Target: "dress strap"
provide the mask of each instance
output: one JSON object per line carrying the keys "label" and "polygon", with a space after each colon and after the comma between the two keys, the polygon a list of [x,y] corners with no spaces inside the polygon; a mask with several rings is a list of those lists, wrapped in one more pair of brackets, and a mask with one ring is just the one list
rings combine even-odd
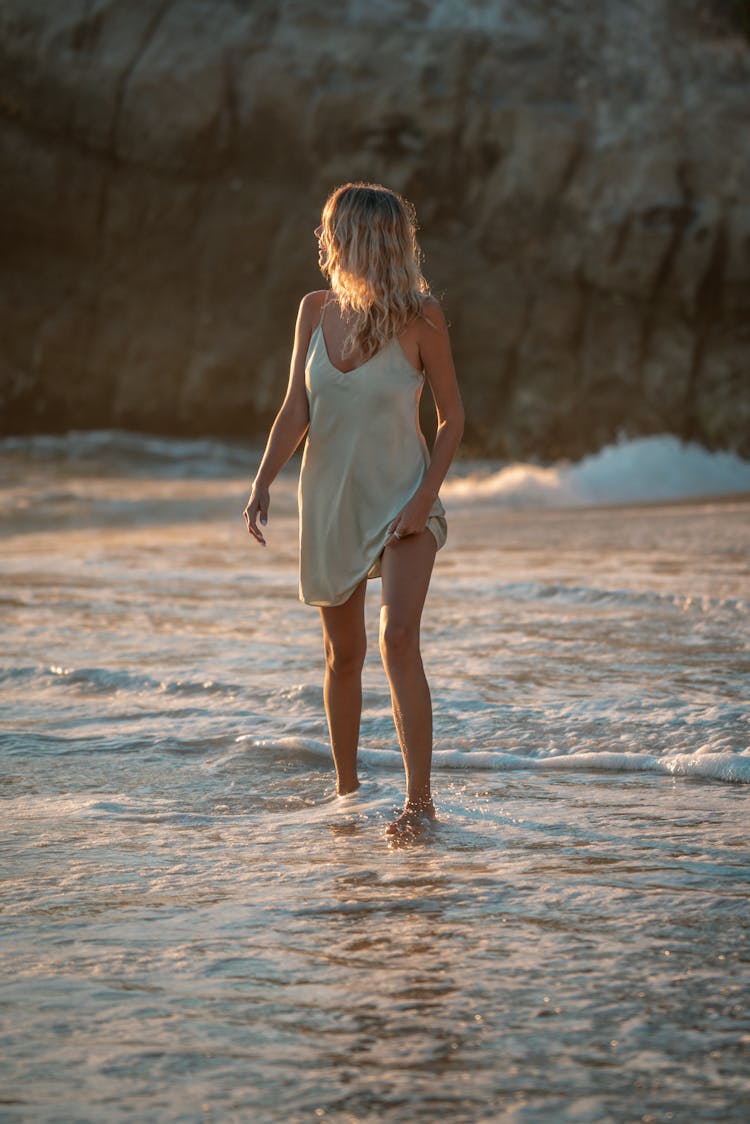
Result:
{"label": "dress strap", "polygon": [[330,290],[326,292],[324,299],[322,303],[320,317],[318,323],[318,327],[322,326],[323,321],[326,309],[329,302],[329,297],[331,296]]}

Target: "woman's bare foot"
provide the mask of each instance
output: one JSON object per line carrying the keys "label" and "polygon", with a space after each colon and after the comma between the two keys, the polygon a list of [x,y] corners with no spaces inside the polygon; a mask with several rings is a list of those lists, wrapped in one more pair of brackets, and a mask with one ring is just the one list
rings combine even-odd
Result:
{"label": "woman's bare foot", "polygon": [[426,801],[406,801],[403,811],[386,829],[386,835],[395,841],[407,841],[418,837],[423,834],[428,824],[436,819],[436,814],[433,802],[430,798]]}

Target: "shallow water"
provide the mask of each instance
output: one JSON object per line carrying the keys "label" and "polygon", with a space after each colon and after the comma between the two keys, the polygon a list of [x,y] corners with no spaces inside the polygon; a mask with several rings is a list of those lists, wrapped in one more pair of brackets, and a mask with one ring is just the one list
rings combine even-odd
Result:
{"label": "shallow water", "polygon": [[371,583],[360,794],[335,798],[322,707],[318,613],[297,602],[293,470],[275,490],[266,552],[247,541],[241,519],[243,449],[101,434],[53,442],[1,443],[4,638],[0,690],[4,812],[2,1119],[218,1121],[745,1121],[750,1114],[748,972],[748,552],[750,502],[743,496],[648,506],[533,509],[499,504],[456,478],[445,490],[451,537],[437,564],[422,631],[435,708],[438,824],[424,842],[389,848],[383,830],[401,800],[402,784],[384,677],[375,652],[378,582]]}

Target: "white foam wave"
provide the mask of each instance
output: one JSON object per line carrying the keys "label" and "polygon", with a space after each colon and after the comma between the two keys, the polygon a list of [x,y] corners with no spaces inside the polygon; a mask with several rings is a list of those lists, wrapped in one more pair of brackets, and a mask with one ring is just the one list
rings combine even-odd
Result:
{"label": "white foam wave", "polygon": [[[680,777],[691,777],[717,780],[725,782],[750,784],[750,747],[743,751],[719,751],[707,745],[691,753],[668,753],[661,757],[645,753],[598,751],[585,751],[554,754],[542,757],[508,752],[497,749],[469,751],[463,750],[435,750],[432,758],[434,770],[483,770],[492,771],[525,770],[546,771],[638,772]],[[266,740],[255,739],[250,735],[241,735],[235,741],[244,748],[229,752],[206,764],[210,768],[223,768],[248,752],[270,751],[315,758],[330,763],[330,750],[328,744],[317,739],[289,737]],[[358,757],[363,766],[399,770],[402,766],[401,754],[395,749],[360,747]]]}
{"label": "white foam wave", "polygon": [[460,465],[443,487],[446,498],[468,502],[490,502],[512,507],[568,507],[639,502],[650,502],[724,495],[750,491],[750,463],[730,452],[711,452],[694,443],[684,443],[672,436],[663,435],[630,440],[622,440],[582,459],[574,464],[566,463],[545,467],[522,463],[507,465],[498,470],[491,464],[482,464],[463,476]]}

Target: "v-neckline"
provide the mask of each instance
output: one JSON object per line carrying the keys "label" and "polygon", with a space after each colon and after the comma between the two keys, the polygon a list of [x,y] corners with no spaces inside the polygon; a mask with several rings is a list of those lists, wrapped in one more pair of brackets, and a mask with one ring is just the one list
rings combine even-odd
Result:
{"label": "v-neckline", "polygon": [[342,375],[349,375],[354,374],[364,368],[373,359],[384,351],[390,344],[390,340],[380,350],[360,364],[346,371],[340,370],[332,361],[323,329],[322,318],[317,325],[323,344],[326,359],[330,366],[338,373]]}
{"label": "v-neckline", "polygon": [[316,328],[322,340],[325,357],[330,367],[337,373],[343,376],[352,375],[360,371],[376,358],[381,355],[396,341],[399,351],[403,359],[416,376],[421,376],[422,372],[417,370],[417,368],[411,363],[398,340],[395,336],[388,340],[384,346],[362,363],[351,369],[346,371],[341,370],[332,362],[323,329],[322,318],[317,324]]}

